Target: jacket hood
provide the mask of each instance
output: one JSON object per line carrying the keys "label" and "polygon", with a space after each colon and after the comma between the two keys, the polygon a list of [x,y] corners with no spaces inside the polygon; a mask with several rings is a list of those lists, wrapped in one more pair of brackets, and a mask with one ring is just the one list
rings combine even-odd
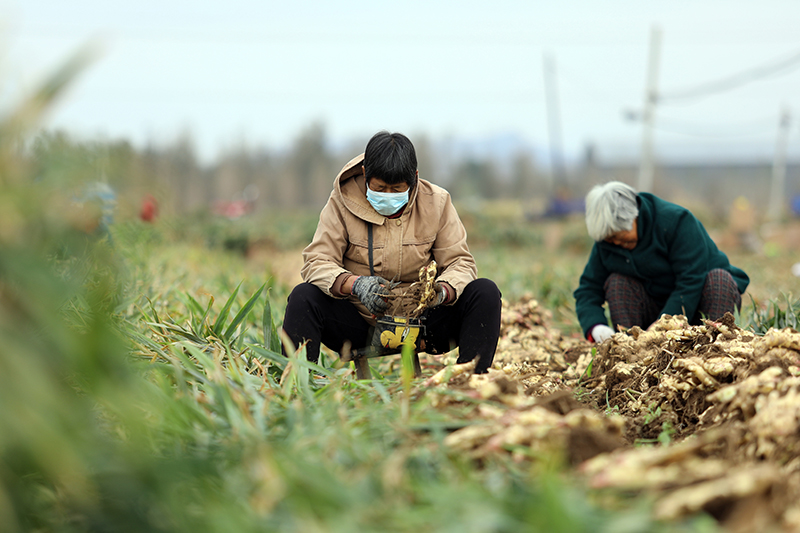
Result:
{"label": "jacket hood", "polygon": [[[378,213],[371,205],[366,197],[367,187],[363,169],[364,154],[362,153],[351,160],[345,165],[336,177],[334,183],[334,193],[340,196],[343,204],[352,214],[368,222],[379,225],[384,224],[386,217]],[[413,210],[419,187],[414,185],[409,196],[409,201],[403,213],[404,217]]]}

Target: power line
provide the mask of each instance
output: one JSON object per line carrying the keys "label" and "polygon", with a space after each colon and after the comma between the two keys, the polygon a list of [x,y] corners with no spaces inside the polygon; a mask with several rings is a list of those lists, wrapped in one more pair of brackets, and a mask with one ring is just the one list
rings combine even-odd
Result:
{"label": "power line", "polygon": [[790,57],[746,70],[715,81],[709,82],[690,88],[658,95],[657,99],[659,104],[670,103],[678,103],[682,101],[698,99],[718,93],[732,90],[748,83],[771,77],[787,74],[800,67],[800,51]]}
{"label": "power line", "polygon": [[711,139],[726,139],[735,138],[758,137],[765,137],[775,133],[766,131],[744,132],[728,132],[724,134],[709,131],[707,132],[694,131],[682,129],[680,124],[672,124],[661,121],[655,127],[656,130],[668,133],[693,137]]}
{"label": "power line", "polygon": [[[705,124],[668,117],[659,114],[657,124],[653,127],[657,130],[669,133],[701,138],[718,139],[748,137],[762,137],[774,134],[774,117],[764,117],[740,122],[733,124]],[[641,117],[637,112],[627,111],[624,116],[630,121],[640,121]]]}

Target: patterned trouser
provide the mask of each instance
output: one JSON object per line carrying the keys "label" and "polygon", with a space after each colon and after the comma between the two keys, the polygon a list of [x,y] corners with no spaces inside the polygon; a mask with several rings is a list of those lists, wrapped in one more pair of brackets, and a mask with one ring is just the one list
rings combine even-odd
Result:
{"label": "patterned trouser", "polygon": [[[616,273],[609,276],[604,285],[605,294],[609,307],[611,320],[615,328],[619,325],[629,328],[635,325],[645,328],[657,320],[666,300],[656,300],[646,293],[643,283],[634,278]],[[708,273],[696,313],[690,320],[691,324],[700,325],[703,317],[716,321],[725,314],[741,308],[741,295],[733,278],[727,270],[715,269]]]}

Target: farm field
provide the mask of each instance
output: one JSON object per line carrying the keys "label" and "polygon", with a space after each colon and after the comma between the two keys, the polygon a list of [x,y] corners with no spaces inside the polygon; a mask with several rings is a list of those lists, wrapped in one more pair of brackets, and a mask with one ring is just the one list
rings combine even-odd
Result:
{"label": "farm field", "polygon": [[[415,531],[516,532],[800,531],[800,334],[797,330],[799,278],[790,273],[800,247],[800,221],[768,227],[758,254],[724,250],[752,278],[741,314],[690,328],[681,317],[664,317],[647,332],[634,327],[595,347],[582,338],[572,308],[572,294],[590,248],[582,219],[526,221],[510,204],[460,208],[481,275],[495,280],[504,295],[501,338],[490,373],[473,377],[471,364],[455,365],[455,354],[421,355],[422,376],[414,377],[411,352],[370,360],[372,379],[358,380],[352,367],[326,351],[317,365],[307,362],[303,349],[282,356],[280,329],[287,294],[299,280],[300,250],[312,236],[318,212],[277,212],[231,220],[204,209],[192,215],[136,219],[136,202],[120,203],[117,221],[92,200],[78,198],[91,178],[107,171],[123,186],[136,174],[142,181],[125,192],[132,198],[160,184],[154,171],[160,168],[181,201],[203,177],[179,149],[154,166],[149,149],[138,161],[128,144],[74,143],[58,134],[29,139],[51,102],[82,68],[79,56],[0,122],[0,455],[0,530],[7,532],[408,532]],[[731,242],[725,228],[711,227],[720,242]]]}
{"label": "farm field", "polygon": [[[487,377],[470,377],[470,365],[453,365],[455,357],[421,355],[423,376],[415,379],[402,355],[371,359],[374,380],[360,381],[329,352],[317,366],[306,362],[302,353],[281,357],[278,335],[285,299],[299,267],[299,246],[271,246],[242,253],[190,239],[172,239],[173,225],[120,224],[112,230],[113,246],[77,239],[56,257],[20,252],[3,256],[3,341],[0,399],[7,408],[0,420],[0,519],[8,531],[450,531],[736,531],[797,527],[798,449],[800,335],[789,330],[757,335],[728,322],[690,328],[678,320],[664,321],[651,331],[620,334],[595,350],[581,338],[571,308],[571,294],[584,262],[579,221],[566,221],[555,229],[567,239],[553,241],[543,226],[520,228],[510,244],[474,230],[480,275],[496,280],[504,293],[503,330],[494,368]],[[785,311],[798,278],[791,276],[792,253],[778,249],[769,257],[731,254],[732,261],[750,272],[757,311],[746,297],[740,324],[759,317],[762,328],[769,319],[769,303]]]}

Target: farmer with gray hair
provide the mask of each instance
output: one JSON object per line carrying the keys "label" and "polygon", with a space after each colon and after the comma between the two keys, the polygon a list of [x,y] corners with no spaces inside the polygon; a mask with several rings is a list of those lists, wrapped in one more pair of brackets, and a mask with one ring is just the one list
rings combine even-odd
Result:
{"label": "farmer with gray hair", "polygon": [[[586,197],[586,221],[588,232],[595,243],[574,294],[578,319],[585,335],[590,341],[602,342],[612,336],[618,326],[647,328],[663,314],[686,316],[692,324],[700,324],[703,317],[714,320],[741,307],[741,296],[748,286],[749,278],[742,270],[731,265],[726,255],[718,249],[699,220],[687,209],[644,192],[638,193],[631,187],[617,180],[593,187]],[[610,326],[602,307],[606,301],[614,330]]]}

